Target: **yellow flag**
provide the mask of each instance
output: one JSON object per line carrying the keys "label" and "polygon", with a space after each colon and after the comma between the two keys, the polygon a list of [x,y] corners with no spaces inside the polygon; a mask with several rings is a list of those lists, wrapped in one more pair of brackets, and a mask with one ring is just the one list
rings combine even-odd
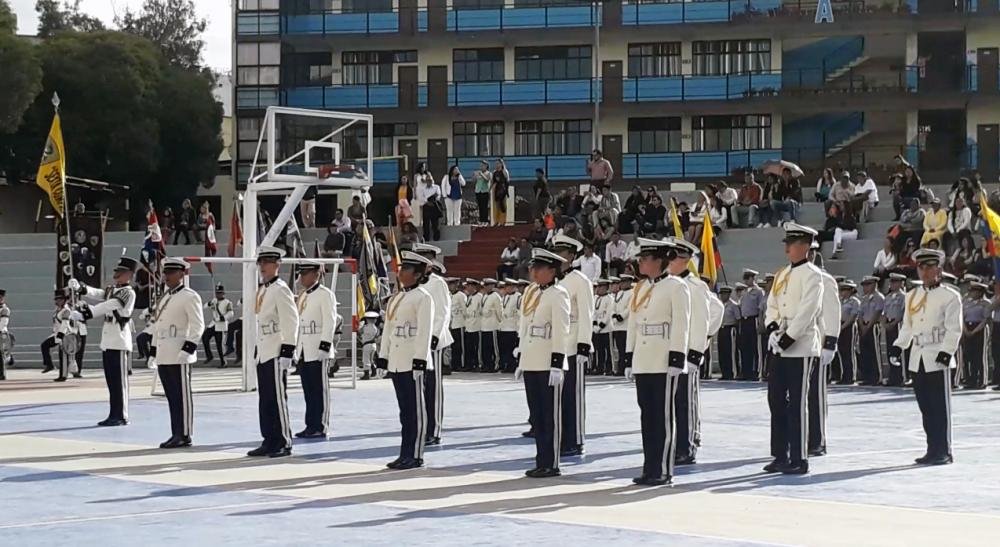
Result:
{"label": "yellow flag", "polygon": [[65,209],[65,182],[66,178],[65,159],[65,152],[59,115],[55,114],[46,143],[38,172],[36,178],[36,184],[48,194],[51,204],[57,215],[62,217]]}
{"label": "yellow flag", "polygon": [[704,218],[702,237],[700,244],[701,253],[702,275],[710,279],[710,284],[714,285],[717,279],[717,266],[716,262],[717,258],[714,246],[714,230],[710,218],[709,212],[706,210]]}
{"label": "yellow flag", "polygon": [[1000,215],[989,207],[987,201],[985,192],[980,192],[980,203],[981,209],[980,214],[985,221],[988,229],[990,233],[987,237],[987,250],[991,258],[1000,256]]}

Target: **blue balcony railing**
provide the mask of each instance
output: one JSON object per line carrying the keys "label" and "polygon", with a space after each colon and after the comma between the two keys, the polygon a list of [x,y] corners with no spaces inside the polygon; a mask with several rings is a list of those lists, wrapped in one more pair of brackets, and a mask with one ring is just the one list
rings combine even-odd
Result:
{"label": "blue balcony railing", "polygon": [[623,101],[628,102],[700,100],[722,100],[746,98],[758,94],[778,93],[782,86],[782,75],[780,71],[772,72],[724,75],[714,76],[696,76],[692,75],[644,78],[628,78],[623,81]]}
{"label": "blue balcony railing", "polygon": [[283,32],[287,34],[374,34],[395,33],[399,32],[399,12],[352,12],[348,13],[334,12],[318,13],[285,15],[282,20]]}
{"label": "blue balcony railing", "polygon": [[689,2],[680,1],[651,3],[640,3],[634,0],[622,4],[622,25],[653,25],[691,23],[726,22],[743,15],[764,14],[777,10],[781,7],[781,0],[716,0]]}
{"label": "blue balcony railing", "polygon": [[[601,87],[598,79],[571,79],[569,80],[544,80],[489,82],[453,82],[448,85],[448,106],[486,106],[543,104],[573,104],[592,103],[600,100]],[[427,106],[427,85],[420,85],[418,106]]]}
{"label": "blue balcony railing", "polygon": [[380,108],[394,108],[399,106],[399,99],[398,86],[394,84],[364,84],[356,85],[316,86],[290,88],[283,91],[282,105],[305,108],[342,109],[355,108],[359,109]]}
{"label": "blue balcony railing", "polygon": [[600,8],[589,4],[574,6],[553,6],[521,7],[513,5],[491,8],[449,10],[447,14],[447,30],[452,31],[506,30],[546,28],[590,27],[601,22]]}

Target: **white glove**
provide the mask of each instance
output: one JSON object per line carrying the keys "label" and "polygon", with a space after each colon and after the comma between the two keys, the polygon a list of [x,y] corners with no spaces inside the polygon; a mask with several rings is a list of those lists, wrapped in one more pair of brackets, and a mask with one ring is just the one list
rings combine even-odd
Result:
{"label": "white glove", "polygon": [[288,357],[278,357],[277,362],[279,366],[283,369],[290,369],[293,365],[293,359]]}
{"label": "white glove", "polygon": [[513,376],[514,381],[518,381],[522,379],[523,375],[523,371],[521,367],[517,367],[514,372],[514,378]]}
{"label": "white glove", "polygon": [[897,356],[892,356],[890,357],[889,358],[889,362],[891,366],[893,366],[898,367],[902,365],[901,359]]}
{"label": "white glove", "polygon": [[683,373],[683,369],[675,367],[667,367],[667,372],[668,376],[672,377],[676,377],[681,375]]}
{"label": "white glove", "polygon": [[68,285],[68,288],[75,292],[79,290],[80,289],[80,285],[79,281],[74,278],[71,278],[68,282],[67,287]]}
{"label": "white glove", "polygon": [[557,368],[550,368],[550,374],[548,384],[551,388],[559,385],[563,382],[564,374],[564,370]]}
{"label": "white glove", "polygon": [[624,370],[624,377],[628,380],[632,380],[633,378],[633,371],[632,367],[626,367]]}
{"label": "white glove", "polygon": [[378,368],[376,370],[376,375],[378,379],[383,379],[387,377],[388,371],[384,369]]}
{"label": "white glove", "polygon": [[318,354],[320,362],[325,361],[330,358],[330,352],[323,350],[319,350]]}
{"label": "white glove", "polygon": [[782,350],[779,345],[778,342],[783,335],[776,331],[770,334],[768,341],[768,348],[772,353],[779,356]]}
{"label": "white glove", "polygon": [[520,354],[520,350],[519,347],[517,347],[513,349],[512,354],[514,358],[519,358]]}
{"label": "white glove", "polygon": [[830,364],[833,360],[837,352],[834,350],[823,349],[821,353],[821,359],[820,357],[821,364],[825,366]]}
{"label": "white glove", "polygon": [[69,313],[69,318],[74,321],[83,321],[84,317],[81,312],[75,310],[71,310]]}
{"label": "white glove", "polygon": [[157,366],[157,362],[155,357],[150,357],[147,362],[147,368],[150,369],[155,369]]}
{"label": "white glove", "polygon": [[586,369],[589,364],[589,355],[577,354],[576,357],[576,364]]}

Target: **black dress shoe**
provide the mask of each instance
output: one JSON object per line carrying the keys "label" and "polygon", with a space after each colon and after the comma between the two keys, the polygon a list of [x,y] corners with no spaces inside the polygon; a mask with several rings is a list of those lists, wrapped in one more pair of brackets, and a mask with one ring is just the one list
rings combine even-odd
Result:
{"label": "black dress shoe", "polygon": [[400,463],[404,461],[404,457],[399,457],[394,460],[386,464],[386,467],[392,469],[397,469]]}
{"label": "black dress shoe", "polygon": [[916,458],[915,458],[914,462],[920,465],[924,465],[928,463],[932,458],[931,454],[926,454],[920,457]]}
{"label": "black dress shoe", "polygon": [[66,382],[67,380],[67,378],[63,376],[61,376],[53,380],[55,382]]}
{"label": "black dress shoe", "polygon": [[534,431],[531,429],[521,433],[522,438],[523,437],[530,438],[534,438],[535,436]]}
{"label": "black dress shoe", "polygon": [[186,447],[190,447],[192,443],[190,437],[184,436],[173,436],[164,442],[159,445],[159,448],[164,449],[170,449]]}
{"label": "black dress shoe", "polygon": [[811,457],[818,457],[826,455],[826,447],[818,448],[809,449],[808,454]]}
{"label": "black dress shoe", "polygon": [[260,457],[267,456],[272,450],[267,446],[262,444],[261,446],[248,452],[247,455],[253,457]]}
{"label": "black dress shoe", "polygon": [[222,361],[218,367],[218,368],[222,369],[227,368],[227,363],[224,361]]}
{"label": "black dress shoe", "polygon": [[966,389],[973,390],[985,390],[987,386],[983,385],[973,385],[971,386],[967,386]]}
{"label": "black dress shoe", "polygon": [[418,468],[423,466],[423,460],[415,458],[406,458],[399,462],[395,469],[402,470],[406,470],[411,469]]}
{"label": "black dress shoe", "polygon": [[108,427],[123,426],[128,424],[128,420],[117,418],[109,418],[97,423],[97,425],[104,427]]}
{"label": "black dress shoe", "polygon": [[435,446],[440,445],[441,442],[440,437],[427,437],[425,440],[425,446]]}
{"label": "black dress shoe", "polygon": [[633,479],[634,484],[645,486],[657,486],[672,485],[672,480],[668,477],[657,477],[641,476]]}
{"label": "black dress shoe", "polygon": [[288,446],[272,450],[267,453],[268,458],[277,458],[289,456],[292,454],[292,448]]}
{"label": "black dress shoe", "polygon": [[997,385],[990,388],[994,391],[1000,391],[1000,385]]}
{"label": "black dress shoe", "polygon": [[693,455],[688,455],[688,456],[676,458],[674,461],[675,465],[683,466],[684,465],[692,465],[696,463],[696,457]]}
{"label": "black dress shoe", "polygon": [[579,456],[584,454],[584,447],[581,445],[569,446],[571,447],[563,448],[560,452],[560,457],[568,457]]}
{"label": "black dress shoe", "polygon": [[55,369],[54,368],[54,367],[49,366],[51,367],[46,367],[40,372],[43,374],[50,372]]}
{"label": "black dress shoe", "polygon": [[945,465],[953,463],[953,457],[950,455],[944,454],[946,455],[941,455],[932,457],[925,462],[926,465]]}
{"label": "black dress shoe", "polygon": [[561,475],[559,468],[537,468],[526,472],[526,476],[533,478],[543,478],[556,477]]}
{"label": "black dress shoe", "polygon": [[803,460],[803,461],[795,463],[791,463],[784,466],[779,470],[783,474],[794,475],[798,475],[807,474],[809,470],[808,461]]}
{"label": "black dress shoe", "polygon": [[74,373],[73,372],[73,377],[76,378],[82,378],[82,373],[78,372]]}
{"label": "black dress shoe", "polygon": [[780,472],[783,467],[787,466],[788,462],[784,460],[776,459],[764,467],[763,470],[768,473],[776,473]]}

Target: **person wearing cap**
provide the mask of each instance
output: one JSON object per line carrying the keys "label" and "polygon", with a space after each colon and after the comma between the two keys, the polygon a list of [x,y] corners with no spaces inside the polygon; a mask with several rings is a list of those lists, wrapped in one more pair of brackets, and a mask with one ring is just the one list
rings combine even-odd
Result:
{"label": "person wearing cap", "polygon": [[[905,295],[902,289],[906,276],[899,273],[889,273],[889,289],[885,295],[882,324],[887,349],[891,347],[898,336],[900,323],[904,315],[905,303]],[[902,387],[905,382],[905,368],[889,366],[887,386]]]}
{"label": "person wearing cap", "polygon": [[560,271],[567,258],[539,247],[532,250],[529,273],[533,282],[524,293],[519,318],[519,343],[516,353],[519,363],[515,373],[515,381],[523,376],[529,409],[531,432],[536,445],[535,467],[525,473],[527,477],[538,478],[558,476],[563,430],[561,426],[564,382],[567,368],[567,355],[576,343],[576,339],[572,337],[570,324],[571,304],[570,294],[558,281]]}
{"label": "person wearing cap", "polygon": [[410,469],[422,466],[427,433],[427,419],[424,376],[432,365],[432,343],[435,307],[432,296],[422,285],[422,281],[433,264],[432,260],[411,251],[402,251],[400,272],[396,275],[401,289],[387,302],[384,329],[376,361],[379,377],[390,372],[398,404],[401,429],[401,441],[399,457],[386,465],[391,469]]}
{"label": "person wearing cap", "polygon": [[940,199],[936,198],[931,200],[931,209],[927,211],[924,216],[923,227],[924,232],[920,242],[920,247],[926,247],[930,241],[934,240],[941,244],[941,240],[947,231],[948,219],[947,212],[942,208]]}
{"label": "person wearing cap", "polygon": [[735,373],[739,365],[738,344],[739,324],[741,319],[739,303],[732,298],[733,288],[723,285],[719,290],[719,297],[723,304],[723,315],[718,337],[718,360],[722,380],[735,380]]}
{"label": "person wearing cap", "polygon": [[516,359],[513,354],[517,346],[517,331],[519,316],[520,296],[517,292],[518,281],[508,278],[498,283],[501,293],[501,318],[497,337],[500,371],[505,372],[513,372],[516,368]]}
{"label": "person wearing cap", "polygon": [[625,365],[628,320],[630,312],[629,305],[632,293],[632,282],[635,278],[631,275],[626,274],[618,278],[620,283],[612,284],[613,293],[612,330],[611,334],[615,349],[616,359],[614,366],[614,374],[621,377],[624,373]]}
{"label": "person wearing cap", "polygon": [[298,313],[298,335],[295,353],[305,404],[305,429],[295,434],[296,438],[326,438],[329,432],[329,403],[328,367],[334,353],[333,342],[337,311],[336,299],[332,291],[322,283],[322,263],[307,261],[298,264],[299,284],[302,288],[295,299]]}
{"label": "person wearing cap", "polygon": [[744,381],[757,380],[759,372],[758,364],[759,342],[758,327],[760,308],[766,301],[766,295],[756,284],[757,271],[750,269],[743,269],[743,282],[746,286],[746,290],[739,300],[740,310],[739,346],[740,366],[739,379]]}
{"label": "person wearing cap", "polygon": [[959,348],[963,325],[961,297],[957,290],[941,283],[941,270],[944,260],[944,253],[931,249],[920,249],[914,253],[918,274],[924,286],[916,288],[907,295],[906,308],[898,337],[889,351],[890,366],[902,366],[902,351],[911,348],[907,366],[913,377],[914,392],[922,415],[922,421],[927,440],[927,453],[915,460],[922,465],[939,465],[952,463],[951,438],[951,389],[950,370],[956,368],[955,355]]}
{"label": "person wearing cap", "polygon": [[363,317],[363,324],[359,327],[358,337],[362,353],[362,362],[364,370],[362,380],[368,380],[374,372],[375,366],[375,359],[377,351],[377,343],[380,332],[378,321],[380,317],[379,313],[374,311],[366,311]]}
{"label": "person wearing cap", "polygon": [[431,351],[432,360],[424,377],[426,414],[428,419],[425,442],[429,445],[440,445],[444,412],[443,377],[445,369],[444,350],[454,343],[451,332],[451,295],[447,283],[442,275],[446,268],[437,259],[441,253],[441,249],[433,245],[418,243],[412,246],[412,251],[431,261],[431,265],[426,270],[421,286],[431,295],[434,306],[434,322],[432,326]]}
{"label": "person wearing cap", "polygon": [[636,284],[631,297],[626,348],[626,378],[634,379],[641,416],[641,429],[644,460],[642,474],[632,480],[635,484],[653,486],[671,484],[674,472],[676,440],[675,398],[678,388],[678,379],[688,366],[687,351],[691,309],[691,295],[689,285],[669,272],[670,262],[678,258],[677,246],[669,242],[637,237],[639,272],[643,279]]}
{"label": "person wearing cap", "polygon": [[833,377],[837,385],[853,385],[856,377],[856,349],[858,345],[858,323],[861,312],[861,300],[856,296],[857,286],[853,281],[846,279],[837,285],[840,293],[841,311],[840,331],[838,337],[837,354],[833,363]]}
{"label": "person wearing cap", "polygon": [[593,343],[596,365],[592,367],[591,374],[609,375],[613,374],[611,354],[611,337],[613,306],[614,302],[612,296],[607,293],[610,283],[609,279],[599,278],[595,282],[595,309],[593,323]]}
{"label": "person wearing cap", "polygon": [[183,284],[190,265],[180,258],[166,258],[162,264],[165,292],[159,301],[152,319],[152,344],[150,348],[150,360],[155,365],[168,403],[171,427],[171,437],[159,445],[163,450],[190,446],[193,424],[193,398],[191,382],[192,365],[197,361],[197,346],[205,327],[201,297],[193,290]]}
{"label": "person wearing cap", "polygon": [[107,290],[103,290],[87,286],[74,279],[70,279],[69,288],[90,299],[104,299],[100,304],[90,305],[85,302],[79,302],[78,311],[71,312],[70,318],[75,321],[85,321],[97,316],[104,316],[100,345],[105,377],[109,392],[109,416],[97,424],[103,426],[119,426],[128,424],[128,377],[130,352],[132,351],[133,337],[131,317],[136,299],[135,291],[130,285],[139,262],[134,259],[122,256],[114,268],[113,279],[114,285]]}
{"label": "person wearing cap", "polygon": [[[59,364],[58,370],[59,374],[58,378],[54,379],[55,382],[65,382],[70,372],[75,370],[66,353],[66,335],[78,332],[74,329],[74,325],[82,325],[83,321],[74,321],[70,319],[72,310],[67,301],[67,297],[63,289],[57,289],[54,293],[55,310],[52,319],[52,335],[42,342],[41,351],[44,365],[43,374],[53,370],[51,351],[53,347],[57,347]],[[78,366],[73,375],[80,378]]]}
{"label": "person wearing cap", "polygon": [[567,290],[570,296],[570,329],[569,366],[563,390],[562,415],[562,456],[573,456],[580,455],[584,452],[586,408],[585,395],[586,371],[589,363],[593,331],[594,293],[591,280],[578,269],[572,265],[583,249],[583,244],[572,238],[562,234],[555,236],[550,243],[551,251],[565,259],[561,266],[559,285]]}
{"label": "person wearing cap", "polygon": [[972,390],[980,390],[985,389],[987,380],[989,359],[988,355],[991,333],[989,328],[991,311],[991,303],[985,296],[988,286],[975,280],[970,285],[968,296],[963,303],[963,312],[964,326],[961,344],[961,353],[964,382],[964,388]]}
{"label": "person wearing cap", "polygon": [[452,371],[459,371],[464,369],[465,343],[465,332],[466,320],[465,313],[468,297],[467,293],[462,289],[462,280],[458,278],[450,278],[448,281],[451,298],[451,313],[450,332],[454,342],[450,347],[450,364],[443,370],[443,374],[450,375]]}
{"label": "person wearing cap", "polygon": [[858,352],[860,380],[859,385],[868,386],[876,386],[881,384],[881,318],[884,308],[884,297],[878,289],[878,278],[873,276],[865,276],[862,281],[862,291],[861,306],[858,331],[859,343],[857,347]]}
{"label": "person wearing cap", "polygon": [[502,300],[496,290],[497,280],[490,278],[484,278],[480,289],[482,298],[479,311],[480,325],[480,339],[479,343],[480,355],[480,372],[496,372],[498,359],[497,344],[497,333],[500,325],[502,309]]}
{"label": "person wearing cap", "polygon": [[776,274],[773,286],[768,298],[765,316],[765,330],[769,333],[768,347],[772,362],[771,370],[768,376],[768,401],[771,413],[771,454],[774,460],[763,469],[768,473],[801,474],[808,473],[808,432],[809,428],[808,405],[809,382],[813,361],[821,355],[823,337],[819,325],[822,310],[824,283],[821,271],[808,260],[811,245],[817,235],[817,230],[788,221],[785,225],[785,251],[790,263]]}
{"label": "person wearing cap", "polygon": [[279,277],[280,263],[286,252],[273,247],[261,246],[258,250],[257,263],[262,282],[257,291],[254,311],[257,319],[257,329],[255,336],[256,373],[258,380],[259,418],[260,429],[263,440],[259,447],[248,452],[249,456],[285,457],[292,453],[292,435],[286,396],[287,371],[293,365],[299,330],[299,315],[294,296],[287,284]]}
{"label": "person wearing cap", "polygon": [[214,338],[220,361],[219,368],[226,368],[225,354],[223,350],[223,334],[228,332],[228,326],[235,316],[235,310],[233,304],[225,295],[225,287],[220,284],[215,287],[215,297],[204,305],[210,314],[210,320],[202,336],[202,343],[205,349],[206,357],[205,364],[211,363],[214,358],[211,347],[211,342]]}
{"label": "person wearing cap", "polygon": [[480,315],[484,296],[480,291],[482,285],[480,281],[467,277],[465,287],[467,295],[465,313],[465,344],[464,349],[465,361],[464,370],[468,372],[477,372],[480,368],[480,343],[482,319]]}

